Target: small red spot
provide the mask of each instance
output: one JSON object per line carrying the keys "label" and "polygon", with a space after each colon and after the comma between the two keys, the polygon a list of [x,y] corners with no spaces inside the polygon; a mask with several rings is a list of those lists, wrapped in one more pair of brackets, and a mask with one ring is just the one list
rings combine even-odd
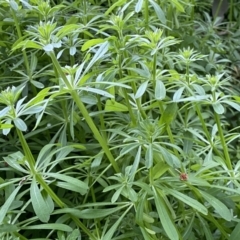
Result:
{"label": "small red spot", "polygon": [[180,176],[180,180],[183,181],[187,181],[188,180],[188,176],[187,173],[181,173]]}

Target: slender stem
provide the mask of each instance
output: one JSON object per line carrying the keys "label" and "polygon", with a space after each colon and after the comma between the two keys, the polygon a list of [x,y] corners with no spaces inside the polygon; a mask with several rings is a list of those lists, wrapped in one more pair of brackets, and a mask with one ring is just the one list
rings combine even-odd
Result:
{"label": "slender stem", "polygon": [[103,130],[102,133],[103,136],[106,140],[106,131],[105,131],[106,129],[104,119],[102,112],[102,105],[100,96],[97,96],[98,102],[97,100],[97,105],[99,112],[100,110],[99,119],[100,117],[101,130]]}
{"label": "slender stem", "polygon": [[157,55],[156,53],[153,57],[153,68],[152,72],[153,82],[153,86],[155,90],[156,84],[156,76],[157,62]]}
{"label": "slender stem", "polygon": [[[136,121],[134,113],[133,113],[131,105],[129,103],[129,99],[128,94],[126,89],[123,89],[124,96],[125,100],[130,116],[131,119],[134,126],[136,125]],[[122,65],[122,60],[121,53],[118,53],[118,60],[119,76],[121,80],[123,77],[122,68],[121,63]],[[119,33],[120,36],[119,37],[121,40],[121,34]]]}
{"label": "slender stem", "polygon": [[[233,170],[231,160],[229,154],[227,145],[225,141],[225,139],[222,128],[220,118],[218,114],[214,112],[214,114],[217,125],[220,138],[224,153],[225,159],[226,164],[229,170]],[[233,177],[233,173],[231,172],[232,177]]]}
{"label": "slender stem", "polygon": [[64,204],[57,196],[52,190],[46,183],[43,179],[41,175],[37,174],[35,167],[35,160],[29,147],[24,137],[22,132],[18,129],[17,128],[17,133],[19,138],[27,161],[32,175],[35,175],[37,180],[46,191],[52,198],[56,203],[58,206],[63,207],[64,207]]}
{"label": "slender stem", "polygon": [[215,20],[218,16],[220,9],[222,5],[223,0],[220,0],[218,4],[217,9],[213,17],[214,17]]}
{"label": "slender stem", "polygon": [[145,29],[148,30],[149,28],[149,11],[148,13],[149,8],[149,4],[148,0],[145,0],[145,6],[144,13],[145,17],[144,15],[145,19]]}
{"label": "slender stem", "polygon": [[17,132],[17,134],[21,143],[21,145],[23,149],[24,153],[26,157],[26,159],[28,163],[31,173],[32,174],[34,175],[36,173],[35,169],[34,165],[35,167],[35,160],[29,147],[27,142],[26,141],[26,140],[23,135],[23,134],[20,130],[16,128]]}
{"label": "slender stem", "polygon": [[198,105],[196,105],[195,108],[199,118],[204,131],[204,133],[205,133],[209,143],[211,144],[211,146],[216,154],[221,157],[222,157],[222,155],[214,145],[212,142],[211,137],[211,136],[208,130],[205,122],[203,118],[200,110]]}
{"label": "slender stem", "polygon": [[42,175],[36,173],[35,175],[36,179],[43,188],[55,202],[60,208],[63,208],[67,206],[61,201],[61,200],[54,192],[44,180],[42,176]]}
{"label": "slender stem", "polygon": [[63,80],[65,84],[70,91],[70,93],[74,101],[75,102],[90,128],[101,146],[113,167],[116,172],[120,172],[120,170],[112,154],[109,149],[106,141],[101,135],[99,131],[93,121],[86,108],[79,97],[78,93],[71,84],[68,80],[61,67],[53,51],[52,53],[51,51],[50,56],[59,74]]}
{"label": "slender stem", "polygon": [[71,92],[72,97],[86,121],[88,125],[92,131],[98,141],[108,158],[113,167],[116,172],[120,172],[120,170],[113,156],[108,147],[107,143],[103,137],[101,135],[93,121],[84,105],[81,101],[76,90]]}

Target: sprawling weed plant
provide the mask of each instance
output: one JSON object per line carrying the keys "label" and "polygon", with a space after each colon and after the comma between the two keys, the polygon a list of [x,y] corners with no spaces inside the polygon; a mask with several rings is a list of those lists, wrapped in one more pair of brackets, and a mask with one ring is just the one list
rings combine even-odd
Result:
{"label": "sprawling weed plant", "polygon": [[0,142],[0,240],[50,239],[67,240],[85,239],[98,240],[151,240],[238,239],[240,230],[239,207],[240,193],[239,170],[240,166],[239,127],[240,98],[239,93],[239,29],[240,21],[238,1],[231,0],[225,20],[210,15],[211,1],[187,0],[130,0],[75,0],[69,1],[45,0],[0,0],[0,124],[1,133]]}

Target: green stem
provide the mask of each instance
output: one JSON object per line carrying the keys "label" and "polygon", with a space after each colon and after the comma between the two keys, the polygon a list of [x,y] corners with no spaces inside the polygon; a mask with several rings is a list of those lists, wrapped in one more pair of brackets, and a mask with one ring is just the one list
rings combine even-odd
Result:
{"label": "green stem", "polygon": [[148,30],[149,28],[149,11],[148,13],[149,8],[149,4],[148,0],[145,0],[145,6],[144,13],[145,17],[144,15],[145,19],[145,29]]}
{"label": "green stem", "polygon": [[157,61],[157,55],[156,53],[153,57],[153,68],[152,72],[153,82],[153,86],[155,90],[156,84],[156,75]]}
{"label": "green stem", "polygon": [[204,131],[204,133],[205,133],[209,143],[211,144],[211,146],[216,154],[220,157],[222,157],[222,155],[214,145],[211,139],[211,136],[208,130],[204,120],[202,116],[201,112],[197,104],[195,107],[195,108],[199,118]]}
{"label": "green stem", "polygon": [[[231,161],[228,150],[227,144],[226,144],[222,128],[220,118],[219,116],[215,111],[214,114],[217,125],[220,138],[224,153],[225,158],[225,162],[228,168],[228,169],[232,171],[233,170]],[[233,177],[232,173],[231,171],[231,176]]]}
{"label": "green stem", "polygon": [[17,128],[16,127],[18,137],[19,137],[20,142],[22,147],[27,161],[32,175],[34,175],[36,173],[35,169],[34,165],[35,167],[35,160],[29,147],[27,141],[26,143],[26,139],[24,137],[22,132]]}
{"label": "green stem", "polygon": [[105,131],[106,129],[104,119],[102,112],[102,105],[100,96],[97,96],[98,102],[97,100],[97,105],[98,109],[100,112],[99,117],[101,126],[101,130],[103,130],[102,133],[103,136],[106,140],[106,131]]}
{"label": "green stem", "polygon": [[35,160],[29,147],[24,137],[22,132],[18,129],[16,129],[19,138],[27,161],[32,175],[35,175],[37,180],[46,191],[58,205],[58,206],[63,207],[64,207],[64,204],[57,196],[52,190],[46,183],[43,179],[41,175],[37,174],[35,167]]}
{"label": "green stem", "polygon": [[116,172],[120,172],[120,170],[114,158],[107,145],[107,143],[103,137],[101,135],[94,123],[87,110],[84,105],[81,101],[76,90],[71,92],[72,97],[86,121],[88,125],[92,131],[96,138],[99,143],[104,151],[113,167]]}
{"label": "green stem", "polygon": [[42,176],[42,175],[36,173],[35,175],[36,179],[38,182],[49,195],[55,202],[60,208],[63,208],[67,206],[61,201],[61,200],[54,192],[44,180]]}
{"label": "green stem", "polygon": [[[136,126],[136,121],[134,113],[133,113],[131,105],[128,103],[130,102],[129,99],[128,94],[126,89],[124,87],[123,91],[125,100],[130,116],[131,119],[134,126]],[[118,53],[118,60],[119,76],[121,80],[123,77],[122,68],[121,63],[122,65],[122,60],[121,53]],[[119,37],[121,40],[121,33]]]}
{"label": "green stem", "polygon": [[53,51],[52,53],[51,51],[50,56],[59,74],[63,80],[65,84],[70,91],[70,93],[74,101],[75,102],[86,121],[88,125],[92,131],[96,138],[99,143],[104,151],[113,167],[116,172],[120,172],[120,170],[113,156],[108,147],[107,143],[100,133],[93,121],[86,108],[80,99],[77,92],[68,80],[66,76],[62,70],[60,65]]}
{"label": "green stem", "polygon": [[223,0],[220,0],[218,4],[217,10],[216,11],[213,17],[214,17],[214,21],[218,16],[218,14],[222,5]]}

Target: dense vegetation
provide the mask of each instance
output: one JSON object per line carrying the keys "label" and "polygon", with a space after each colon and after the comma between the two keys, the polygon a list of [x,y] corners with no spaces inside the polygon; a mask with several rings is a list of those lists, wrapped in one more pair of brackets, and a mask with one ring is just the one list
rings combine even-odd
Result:
{"label": "dense vegetation", "polygon": [[91,0],[53,1],[31,0],[0,0],[0,119],[1,123],[0,148],[0,240],[51,239],[66,240],[151,240],[238,239],[240,232],[240,191],[239,170],[240,166],[239,127],[240,98],[239,91],[240,5],[237,0],[229,0],[229,8],[224,17],[219,17],[218,10],[211,16],[212,1],[192,0]]}

